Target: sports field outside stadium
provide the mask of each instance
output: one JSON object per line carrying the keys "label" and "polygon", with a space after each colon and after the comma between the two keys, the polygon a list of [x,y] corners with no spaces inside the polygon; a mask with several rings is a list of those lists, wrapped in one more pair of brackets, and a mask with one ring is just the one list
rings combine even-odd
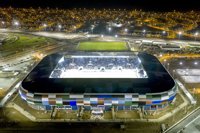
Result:
{"label": "sports field outside stadium", "polygon": [[128,50],[128,48],[126,42],[114,41],[110,42],[102,41],[97,42],[99,41],[92,41],[90,42],[80,42],[77,47],[76,49],[79,50],[91,51],[93,50],[97,51],[96,50],[104,51],[109,50],[107,51],[111,50],[114,51],[119,51]]}

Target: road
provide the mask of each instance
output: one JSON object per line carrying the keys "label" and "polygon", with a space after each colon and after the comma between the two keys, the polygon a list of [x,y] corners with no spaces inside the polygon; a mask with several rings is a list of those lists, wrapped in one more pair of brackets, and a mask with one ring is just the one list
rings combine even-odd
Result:
{"label": "road", "polygon": [[[183,132],[188,133],[199,133],[200,131],[200,109],[199,109],[196,111],[188,117],[175,126],[169,130],[164,133],[176,133],[181,132],[182,129],[183,131]],[[183,130],[183,128],[184,128],[186,129]]]}
{"label": "road", "polygon": [[15,92],[17,91],[19,86],[21,83],[21,81],[18,81],[21,80],[20,78],[17,82],[15,82],[15,83],[12,87],[11,85],[11,89],[6,95],[0,102],[0,107],[3,107],[5,104],[11,97],[14,93]]}
{"label": "road", "polygon": [[188,132],[193,133],[199,133],[200,131],[200,115],[197,116],[197,117],[188,123],[185,127],[184,132],[186,133],[190,133]]}

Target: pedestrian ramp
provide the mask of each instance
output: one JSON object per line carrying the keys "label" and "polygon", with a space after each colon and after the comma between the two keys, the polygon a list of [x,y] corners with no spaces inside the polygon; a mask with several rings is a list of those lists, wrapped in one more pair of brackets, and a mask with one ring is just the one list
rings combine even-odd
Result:
{"label": "pedestrian ramp", "polygon": [[180,88],[181,90],[182,88],[182,90],[190,101],[191,104],[196,104],[196,102],[197,102],[194,98],[185,87],[177,78],[176,80],[175,80],[178,85]]}

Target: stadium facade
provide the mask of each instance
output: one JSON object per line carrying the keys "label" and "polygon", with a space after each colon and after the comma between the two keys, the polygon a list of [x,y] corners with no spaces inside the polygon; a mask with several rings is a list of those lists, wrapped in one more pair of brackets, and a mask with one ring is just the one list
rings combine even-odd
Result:
{"label": "stadium facade", "polygon": [[173,100],[175,98],[177,89],[175,82],[156,57],[150,54],[133,52],[68,52],[66,53],[49,55],[44,58],[28,75],[23,81],[20,87],[19,91],[21,98],[25,100],[31,107],[41,110],[50,110],[54,107],[76,110],[83,106],[85,110],[90,110],[94,108],[100,108],[105,110],[109,110],[113,107],[119,110],[129,110],[137,108],[141,108],[145,110],[155,110],[162,109],[169,105]]}

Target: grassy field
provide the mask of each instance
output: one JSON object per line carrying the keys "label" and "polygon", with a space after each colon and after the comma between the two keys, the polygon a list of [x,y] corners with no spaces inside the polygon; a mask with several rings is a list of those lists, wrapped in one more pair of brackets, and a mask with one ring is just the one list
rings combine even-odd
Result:
{"label": "grassy field", "polygon": [[126,43],[127,42],[109,42],[103,41],[95,42],[91,41],[93,42],[80,42],[76,49],[79,50],[94,51],[104,51],[108,50],[109,52],[109,50],[113,51],[111,50],[117,51],[128,50]]}
{"label": "grassy field", "polygon": [[40,37],[31,35],[19,34],[10,34],[8,38],[3,44],[0,48],[0,50],[19,50],[29,48],[33,46],[40,45],[41,45],[48,41],[49,40],[51,39],[49,39],[44,37]]}

